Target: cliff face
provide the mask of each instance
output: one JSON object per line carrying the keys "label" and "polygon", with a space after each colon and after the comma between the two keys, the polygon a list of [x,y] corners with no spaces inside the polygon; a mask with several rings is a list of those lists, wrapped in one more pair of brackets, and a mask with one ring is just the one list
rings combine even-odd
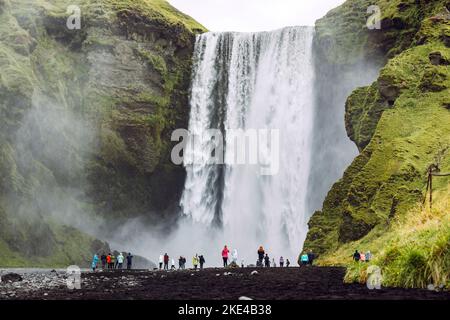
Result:
{"label": "cliff face", "polygon": [[[350,0],[317,22],[317,43],[322,49],[322,54],[330,64],[351,65],[367,59],[375,59],[386,62],[377,79],[372,85],[357,89],[347,98],[345,121],[348,135],[357,145],[360,153],[327,195],[322,211],[315,213],[309,223],[310,229],[304,247],[319,252],[323,264],[351,264],[350,256],[355,249],[365,250],[371,249],[378,258],[376,262],[387,270],[388,284],[399,285],[422,286],[422,282],[405,280],[406,264],[416,261],[423,265],[423,270],[429,270],[433,254],[431,249],[419,248],[413,244],[421,242],[433,248],[436,244],[436,239],[431,239],[432,232],[443,241],[439,246],[448,261],[450,232],[447,219],[435,212],[434,222],[441,225],[436,231],[424,226],[420,241],[413,240],[412,232],[403,238],[397,237],[400,229],[393,226],[400,220],[406,225],[412,211],[420,204],[424,196],[426,184],[426,170],[432,164],[437,164],[442,171],[450,171],[449,143],[450,139],[450,113],[448,108],[450,96],[449,40],[450,32],[450,3],[446,1],[374,1],[381,9],[381,30],[369,30],[365,27],[368,16],[366,10],[373,1]],[[442,275],[449,272],[448,265],[439,264],[440,275],[423,272],[431,281],[448,281]],[[441,179],[433,187],[446,199],[448,180]],[[353,269],[358,280],[364,279],[366,273]],[[401,241],[411,240],[405,248],[399,249]],[[397,249],[395,257],[388,253],[393,248]],[[333,38],[332,46],[323,45]],[[391,275],[400,270],[397,277]]]}
{"label": "cliff face", "polygon": [[[48,264],[54,259],[59,265],[88,259],[92,251],[106,248],[104,244],[67,225],[78,226],[83,230],[94,230],[95,222],[145,215],[151,222],[164,219],[181,192],[184,180],[184,170],[170,163],[170,134],[176,128],[187,127],[188,115],[188,95],[191,59],[196,33],[203,32],[203,27],[162,0],[133,1],[129,0],[76,1],[56,0],[0,0],[0,218],[0,265]],[[81,29],[69,30],[66,25],[68,17],[75,12],[66,13],[69,5],[77,5],[81,11]]]}

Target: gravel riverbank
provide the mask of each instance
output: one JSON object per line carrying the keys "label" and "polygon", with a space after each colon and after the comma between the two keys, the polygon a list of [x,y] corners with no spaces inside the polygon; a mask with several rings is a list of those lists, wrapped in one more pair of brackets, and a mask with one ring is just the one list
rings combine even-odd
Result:
{"label": "gravel riverbank", "polygon": [[0,299],[53,300],[79,299],[83,300],[96,299],[104,300],[119,299],[123,300],[136,299],[164,300],[215,299],[227,299],[236,300],[243,296],[253,299],[306,300],[321,300],[326,299],[341,300],[348,299],[353,300],[357,299],[370,300],[374,299],[391,300],[407,299],[450,300],[450,292],[439,292],[428,290],[393,288],[383,288],[379,290],[369,290],[365,285],[355,284],[343,284],[343,278],[346,271],[342,268],[307,267],[303,268],[270,268],[266,269],[244,268],[226,270],[213,268],[197,271],[190,270],[180,271],[118,270],[93,273],[85,270],[81,276],[81,290],[71,290],[67,288],[67,275],[65,270],[1,270],[3,276],[14,271],[22,277],[21,281],[8,280],[0,282]]}

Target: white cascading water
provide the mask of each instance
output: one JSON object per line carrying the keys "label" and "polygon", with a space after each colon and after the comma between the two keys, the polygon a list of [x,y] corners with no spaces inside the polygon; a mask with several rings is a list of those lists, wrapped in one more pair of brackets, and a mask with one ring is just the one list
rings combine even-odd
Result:
{"label": "white cascading water", "polygon": [[[313,92],[314,70],[312,58],[313,27],[289,27],[277,31],[257,33],[207,33],[198,36],[195,48],[189,129],[191,133],[201,135],[206,129],[220,129],[225,135],[232,129],[278,129],[280,138],[279,169],[275,175],[261,175],[258,165],[210,165],[207,160],[211,157],[211,148],[217,141],[207,140],[200,144],[188,145],[185,159],[187,174],[181,205],[183,214],[194,223],[210,228],[214,238],[203,240],[213,242],[218,252],[225,243],[240,253],[240,257],[251,263],[255,262],[257,246],[263,245],[271,258],[288,257],[294,260],[300,251],[307,232],[306,194],[310,168],[310,157],[313,115]],[[196,159],[195,164],[189,164],[186,159]]]}

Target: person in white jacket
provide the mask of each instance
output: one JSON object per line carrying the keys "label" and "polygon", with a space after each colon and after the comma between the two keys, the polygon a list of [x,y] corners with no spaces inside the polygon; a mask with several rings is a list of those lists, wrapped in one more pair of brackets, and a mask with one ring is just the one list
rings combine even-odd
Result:
{"label": "person in white jacket", "polygon": [[122,269],[124,260],[124,257],[122,253],[118,253],[120,254],[117,257],[118,269]]}
{"label": "person in white jacket", "polygon": [[238,258],[238,254],[237,249],[234,249],[232,255],[232,262],[236,264],[237,264]]}
{"label": "person in white jacket", "polygon": [[163,255],[160,255],[159,258],[159,270],[162,270],[163,264]]}
{"label": "person in white jacket", "polygon": [[171,262],[171,270],[175,270],[176,269],[175,262],[175,261],[172,257]]}

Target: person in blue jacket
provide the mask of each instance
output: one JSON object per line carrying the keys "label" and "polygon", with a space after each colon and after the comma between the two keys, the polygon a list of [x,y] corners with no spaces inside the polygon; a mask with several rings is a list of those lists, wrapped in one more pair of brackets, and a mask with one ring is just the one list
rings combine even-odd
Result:
{"label": "person in blue jacket", "polygon": [[308,255],[305,253],[304,253],[300,255],[298,261],[299,266],[304,266],[308,264],[309,258],[308,260]]}
{"label": "person in blue jacket", "polygon": [[93,258],[91,267],[94,273],[96,271],[99,260],[98,254],[94,254],[94,257]]}

